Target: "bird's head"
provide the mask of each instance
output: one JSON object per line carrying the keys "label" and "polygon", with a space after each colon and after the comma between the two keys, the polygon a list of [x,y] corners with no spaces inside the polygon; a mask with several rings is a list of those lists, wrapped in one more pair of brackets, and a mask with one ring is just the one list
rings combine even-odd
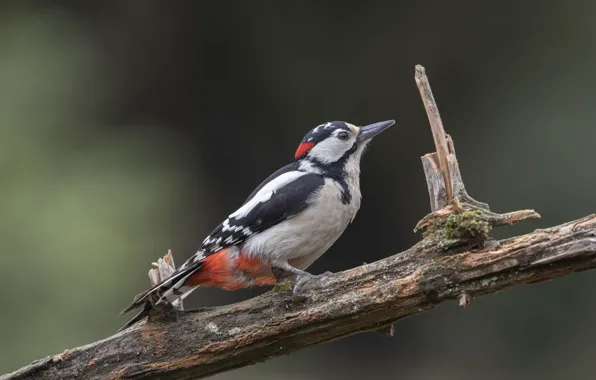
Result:
{"label": "bird's head", "polygon": [[367,144],[376,136],[394,124],[394,120],[389,120],[360,127],[341,121],[328,122],[320,125],[314,128],[306,134],[299,146],[295,154],[295,159],[322,169],[326,167],[344,167],[348,161],[354,161],[359,162],[362,153]]}

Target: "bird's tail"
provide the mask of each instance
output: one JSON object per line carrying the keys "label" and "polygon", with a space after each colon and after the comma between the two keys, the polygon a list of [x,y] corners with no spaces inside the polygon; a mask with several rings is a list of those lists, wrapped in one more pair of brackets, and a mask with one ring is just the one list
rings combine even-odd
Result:
{"label": "bird's tail", "polygon": [[135,324],[148,316],[152,308],[152,304],[147,300],[144,304],[143,310],[142,310],[133,317],[117,330],[117,332],[118,332],[122,331],[131,326]]}
{"label": "bird's tail", "polygon": [[194,288],[185,284],[187,279],[192,275],[201,269],[203,265],[203,261],[196,261],[187,263],[174,272],[171,276],[136,296],[131,304],[119,314],[126,314],[133,310],[143,307],[143,309],[122,327],[117,331],[120,331],[132,325],[148,316],[154,305],[165,302],[172,303],[181,298],[183,298]]}

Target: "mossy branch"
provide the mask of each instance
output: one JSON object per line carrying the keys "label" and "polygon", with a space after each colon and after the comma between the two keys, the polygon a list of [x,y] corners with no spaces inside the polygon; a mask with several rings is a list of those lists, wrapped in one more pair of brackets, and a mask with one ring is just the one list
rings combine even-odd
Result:
{"label": "mossy branch", "polygon": [[246,301],[201,312],[189,311],[182,313],[176,321],[144,323],[98,342],[39,360],[13,373],[0,376],[0,380],[141,379],[198,379],[263,361],[307,347],[363,332],[383,329],[391,336],[391,324],[402,318],[428,310],[445,301],[464,307],[475,297],[496,292],[514,286],[549,280],[579,271],[596,268],[596,216],[592,215],[563,225],[492,243],[483,249],[444,251],[421,242],[409,250],[376,262],[314,280],[305,284],[303,296],[296,297],[289,291],[273,291]]}
{"label": "mossy branch", "polygon": [[476,200],[467,193],[460,170],[453,141],[445,131],[425,70],[422,66],[417,65],[415,71],[415,77],[430,123],[437,152],[427,154],[421,157],[426,179],[431,205],[431,213],[418,222],[414,231],[422,230],[427,243],[440,249],[447,250],[460,246],[481,246],[485,241],[490,240],[490,233],[493,227],[512,224],[525,220],[541,218],[539,214],[533,210],[523,210],[499,214],[490,211],[488,204]]}

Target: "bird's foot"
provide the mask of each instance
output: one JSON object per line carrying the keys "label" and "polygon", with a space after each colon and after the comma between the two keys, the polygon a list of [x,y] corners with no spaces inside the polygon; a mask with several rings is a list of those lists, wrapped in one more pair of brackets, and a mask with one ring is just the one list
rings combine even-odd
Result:
{"label": "bird's foot", "polygon": [[307,272],[305,272],[305,274],[298,275],[296,276],[296,280],[293,289],[293,294],[296,295],[300,295],[306,282],[307,282],[314,279],[320,279],[330,275],[334,273],[328,271],[325,272],[319,275],[314,275]]}

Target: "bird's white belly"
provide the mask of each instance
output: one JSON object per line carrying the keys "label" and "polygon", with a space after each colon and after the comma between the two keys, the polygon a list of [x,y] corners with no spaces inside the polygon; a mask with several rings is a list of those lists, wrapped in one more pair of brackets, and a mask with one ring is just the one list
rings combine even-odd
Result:
{"label": "bird's white belly", "polygon": [[355,216],[360,206],[360,194],[358,189],[352,192],[352,198],[350,203],[346,205],[341,202],[340,189],[339,185],[330,179],[326,179],[325,184],[319,193],[313,196],[312,204],[303,211],[271,228],[249,238],[242,247],[242,251],[252,256],[257,256],[269,261],[277,260],[288,261],[300,269],[305,269],[309,266],[332,246]]}

